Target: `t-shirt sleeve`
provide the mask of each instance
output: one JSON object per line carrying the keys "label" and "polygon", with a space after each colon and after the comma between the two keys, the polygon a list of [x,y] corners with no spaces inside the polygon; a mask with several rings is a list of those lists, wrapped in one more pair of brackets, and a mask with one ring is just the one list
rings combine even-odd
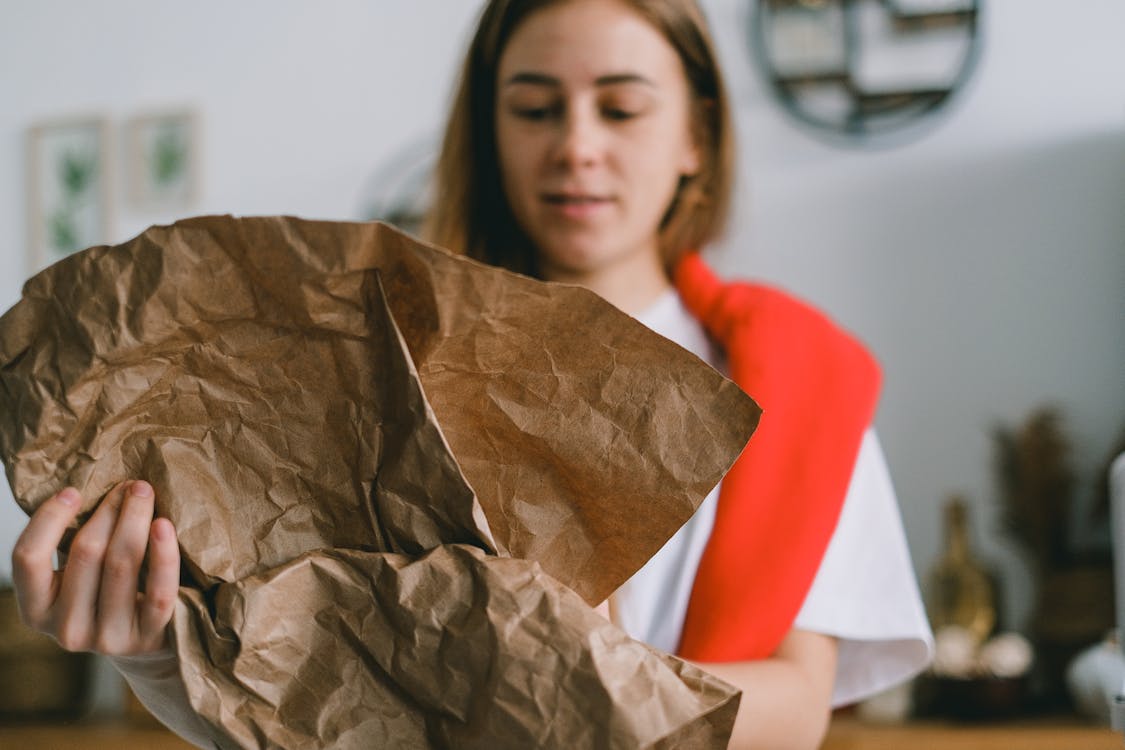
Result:
{"label": "t-shirt sleeve", "polygon": [[827,634],[839,639],[839,657],[833,697],[833,707],[859,701],[914,676],[928,665],[933,655],[933,637],[923,607],[886,461],[874,430],[869,428],[864,436],[837,527],[793,627],[798,629]]}
{"label": "t-shirt sleeve", "polygon": [[209,726],[192,710],[179,670],[178,657],[173,650],[167,649],[153,654],[127,657],[109,657],[110,662],[121,673],[140,702],[160,721],[182,738],[200,748],[213,748],[217,746],[211,735]]}

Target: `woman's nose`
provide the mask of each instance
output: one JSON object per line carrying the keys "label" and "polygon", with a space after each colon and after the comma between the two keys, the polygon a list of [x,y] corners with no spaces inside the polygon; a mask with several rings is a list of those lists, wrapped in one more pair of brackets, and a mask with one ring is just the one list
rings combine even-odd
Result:
{"label": "woman's nose", "polygon": [[605,144],[605,135],[600,123],[595,115],[587,112],[571,110],[561,121],[557,152],[557,158],[560,163],[570,168],[590,166],[596,164],[604,156]]}

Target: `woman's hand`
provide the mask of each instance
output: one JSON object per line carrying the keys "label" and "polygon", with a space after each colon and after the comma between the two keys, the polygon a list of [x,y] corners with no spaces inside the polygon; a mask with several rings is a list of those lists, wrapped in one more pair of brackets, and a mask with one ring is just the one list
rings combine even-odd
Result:
{"label": "woman's hand", "polygon": [[[134,655],[159,651],[167,645],[167,626],[171,619],[178,590],[180,561],[174,526],[168,519],[154,519],[154,492],[146,481],[130,481],[115,486],[73,538],[65,564],[55,572],[51,558],[83,503],[77,490],[68,487],[49,499],[36,511],[16,543],[12,555],[13,580],[22,617],[29,626],[54,637],[67,651],[91,651],[114,656]],[[148,569],[142,592],[139,576],[147,551]]]}

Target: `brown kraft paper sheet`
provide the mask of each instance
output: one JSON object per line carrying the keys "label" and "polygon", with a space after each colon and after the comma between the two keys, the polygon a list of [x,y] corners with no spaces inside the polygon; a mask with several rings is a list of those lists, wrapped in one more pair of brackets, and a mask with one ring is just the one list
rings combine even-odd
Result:
{"label": "brown kraft paper sheet", "polygon": [[737,456],[757,423],[759,409],[732,382],[584,289],[536,281],[447,254],[381,224],[215,216],[150,229],[131,241],[73,255],[27,281],[20,301],[0,319],[0,450],[16,500],[29,513],[63,485],[74,485],[87,497],[86,515],[115,483],[130,476],[148,479],[157,491],[157,512],[176,523],[185,570],[172,631],[192,706],[212,726],[218,747],[724,747],[738,703],[738,691],[690,665],[632,640],[591,610],[645,563],[687,519]]}

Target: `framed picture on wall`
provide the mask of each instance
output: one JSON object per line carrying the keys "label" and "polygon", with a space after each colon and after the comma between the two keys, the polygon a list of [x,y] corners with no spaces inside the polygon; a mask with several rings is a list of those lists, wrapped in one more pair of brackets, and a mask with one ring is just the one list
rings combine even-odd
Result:
{"label": "framed picture on wall", "polygon": [[196,201],[199,187],[199,128],[198,117],[191,109],[143,115],[131,119],[127,125],[127,139],[129,194],[132,205],[140,210],[161,211],[186,209]]}
{"label": "framed picture on wall", "polygon": [[34,272],[78,250],[107,242],[110,236],[109,145],[108,124],[103,118],[91,117],[62,120],[39,124],[29,128],[27,165],[29,224],[29,271]]}

